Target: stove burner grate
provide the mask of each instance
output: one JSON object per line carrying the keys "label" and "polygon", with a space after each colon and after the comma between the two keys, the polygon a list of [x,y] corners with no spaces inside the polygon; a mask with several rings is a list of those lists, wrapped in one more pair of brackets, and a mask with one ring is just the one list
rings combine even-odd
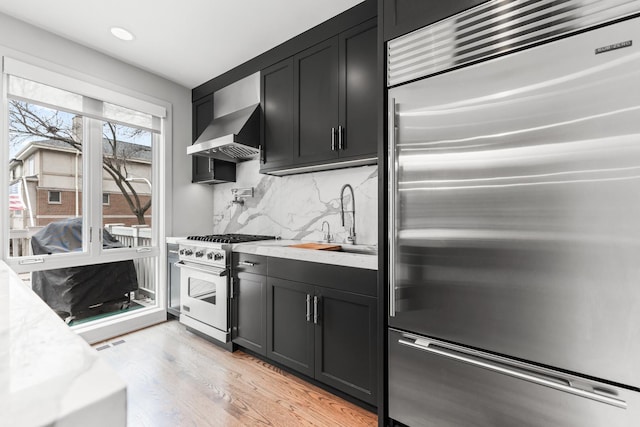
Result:
{"label": "stove burner grate", "polygon": [[213,234],[211,235],[188,236],[187,239],[189,240],[210,242],[221,243],[241,243],[254,241],[267,240],[274,240],[276,236],[259,235],[237,234]]}

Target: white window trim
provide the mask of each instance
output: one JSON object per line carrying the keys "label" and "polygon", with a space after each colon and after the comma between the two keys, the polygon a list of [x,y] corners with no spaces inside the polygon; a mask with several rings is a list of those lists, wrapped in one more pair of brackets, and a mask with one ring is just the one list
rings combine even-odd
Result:
{"label": "white window trim", "polygon": [[[138,310],[135,314],[127,316],[114,316],[86,326],[79,326],[73,329],[89,342],[95,342],[166,320],[166,293],[163,285],[166,281],[166,263],[162,261],[166,255],[166,226],[171,219],[168,208],[172,196],[166,192],[172,183],[164,178],[172,176],[171,156],[173,111],[171,103],[65,67],[6,47],[0,46],[3,63],[7,60],[6,54],[47,70],[77,84],[82,83],[83,87],[96,87],[104,93],[115,94],[114,98],[96,95],[103,100],[129,108],[147,111],[144,104],[162,108],[161,111],[154,110],[149,113],[162,117],[159,128],[161,133],[153,136],[162,140],[154,142],[159,149],[153,149],[153,161],[154,165],[152,194],[155,214],[152,218],[152,226],[155,231],[152,240],[152,245],[148,252],[139,252],[135,249],[114,249],[103,253],[99,258],[99,262],[106,262],[155,256],[157,260],[156,276],[157,280],[156,307]],[[70,266],[90,265],[96,263],[97,256],[85,252],[72,258],[59,258],[54,255],[49,256],[46,263],[40,263],[36,256],[31,259],[22,259],[27,262],[21,265],[17,258],[8,259],[8,232],[9,220],[8,215],[0,215],[0,225],[3,230],[0,234],[0,258],[5,260],[17,272],[23,272]],[[2,106],[0,116],[0,163],[8,165],[8,113],[5,107],[7,103],[7,76],[1,72],[0,77],[0,90]],[[8,209],[8,173],[0,177],[0,208]],[[99,241],[98,230],[84,230],[83,241],[87,242],[90,236]],[[133,103],[123,102],[124,98],[138,101]],[[30,266],[27,263],[35,263]]]}
{"label": "white window trim", "polygon": [[[48,198],[48,204],[62,204],[62,192],[58,190],[47,190]],[[52,201],[51,198],[52,193],[58,193],[59,196],[59,200],[57,201]]]}
{"label": "white window trim", "polygon": [[148,102],[137,97],[133,97],[89,82],[85,80],[79,80],[73,77],[43,68],[9,57],[4,57],[4,65],[3,72],[7,74],[11,74],[61,89],[76,93],[83,96],[100,100],[163,118],[167,117],[167,108],[163,106]]}
{"label": "white window trim", "polygon": [[[110,198],[110,193],[107,193],[103,192],[102,199],[102,205],[104,206],[108,206],[110,205],[110,201],[111,197]],[[106,197],[106,203],[105,200],[105,195]]]}
{"label": "white window trim", "polygon": [[[167,160],[171,142],[171,104],[161,100],[147,101],[149,97],[141,94],[137,98],[128,91],[122,93],[97,85],[89,80],[97,80],[86,76],[78,80],[78,72],[72,72],[67,76],[55,71],[48,71],[61,67],[55,66],[44,68],[4,56],[4,70],[2,82],[2,95],[3,105],[7,105],[6,82],[6,71],[12,71],[15,75],[21,70],[30,75],[20,75],[26,78],[35,77],[37,81],[59,87],[73,91],[89,93],[96,97],[104,95],[110,99],[100,99],[93,108],[92,98],[86,98],[88,109],[95,108],[97,112],[101,101],[107,101],[133,109],[141,107],[135,101],[140,100],[145,112],[163,114],[168,117],[160,120],[161,133],[153,135],[152,163],[154,164],[152,196],[154,200],[154,211],[166,213],[167,201],[165,197],[167,184],[165,180],[168,164]],[[40,256],[10,258],[2,252],[4,261],[18,272],[23,272],[115,261],[153,256],[164,252],[164,245],[158,244],[165,241],[165,231],[166,222],[165,215],[153,215],[151,227],[155,230],[152,239],[151,247],[137,248],[122,248],[103,251],[100,242],[101,237],[99,227],[83,227],[83,242],[90,242],[85,252],[70,254],[52,254],[44,258]],[[92,150],[89,143],[83,149],[83,170],[91,170],[95,167],[101,168],[101,150]],[[100,223],[95,220],[102,217],[102,203],[94,203],[90,210],[90,198],[83,198],[83,214],[87,224]],[[86,178],[86,190],[92,194],[102,194],[101,182],[93,182],[88,174]],[[88,133],[92,131],[101,138],[101,128],[97,125],[99,121],[84,117],[95,126],[84,126],[85,140],[90,140]],[[8,133],[5,113],[2,118],[2,140],[4,141]],[[8,230],[8,223],[3,222],[3,230]],[[8,240],[7,236],[2,248],[4,252]],[[2,158],[7,156],[3,149]],[[113,86],[106,82],[104,86]],[[149,106],[158,106],[155,110]],[[3,187],[5,194],[8,190]]]}
{"label": "white window trim", "polygon": [[[99,228],[85,227],[83,238],[84,243],[91,241],[95,249],[75,254],[55,254],[46,256],[46,262],[41,262],[43,257],[10,258],[6,250],[8,235],[4,235],[9,227],[8,215],[2,215],[0,235],[1,239],[0,256],[16,273],[84,265],[158,256],[156,274],[157,281],[156,308],[140,310],[140,315],[133,321],[135,325],[152,324],[165,319],[166,293],[162,284],[166,282],[166,272],[165,263],[161,261],[166,254],[165,238],[166,234],[168,200],[171,196],[166,193],[171,184],[166,178],[171,176],[172,120],[173,116],[172,105],[168,102],[114,84],[47,61],[32,57],[16,51],[0,47],[0,54],[9,53],[13,56],[37,65],[30,65],[31,69],[37,69],[39,73],[52,75],[75,83],[71,90],[77,91],[78,87],[91,88],[109,96],[94,95],[99,99],[130,108],[164,116],[160,121],[160,134],[154,134],[152,193],[154,200],[154,213],[151,226],[154,230],[151,246],[144,248],[126,248],[103,251],[100,244],[101,234]],[[0,91],[3,109],[0,119],[0,162],[8,164],[7,138],[8,134],[7,111],[6,75],[2,73],[0,80]],[[8,210],[8,173],[0,177],[0,208]],[[89,211],[87,206],[83,207],[85,214],[89,216],[89,221],[102,216],[102,203],[94,204],[94,212]],[[131,322],[114,320],[102,323],[114,331],[122,331],[121,326]],[[85,170],[90,161],[91,155],[85,155],[83,161]],[[94,150],[93,156],[101,157],[101,150]],[[100,183],[87,183],[87,189]],[[159,107],[150,111],[145,105]],[[115,322],[119,325],[113,329],[110,325]],[[93,336],[104,334],[93,331]],[[9,58],[3,57],[5,65]],[[50,80],[42,83],[51,84]],[[97,194],[102,194],[101,187]],[[143,312],[150,315],[146,318]],[[88,203],[85,197],[83,203]],[[87,327],[89,331],[94,327]]]}

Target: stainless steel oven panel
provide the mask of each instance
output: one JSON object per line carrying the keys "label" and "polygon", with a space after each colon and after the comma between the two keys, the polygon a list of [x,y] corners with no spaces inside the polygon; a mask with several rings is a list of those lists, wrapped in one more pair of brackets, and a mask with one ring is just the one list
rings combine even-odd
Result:
{"label": "stainless steel oven panel", "polygon": [[389,334],[389,411],[390,417],[407,425],[437,427],[508,427],[517,426],[540,427],[598,427],[602,426],[621,427],[636,425],[640,415],[640,393],[504,358],[392,329]]}
{"label": "stainless steel oven panel", "polygon": [[179,262],[175,265],[181,269],[181,294],[182,314],[198,321],[227,333],[229,328],[228,315],[228,270]]}

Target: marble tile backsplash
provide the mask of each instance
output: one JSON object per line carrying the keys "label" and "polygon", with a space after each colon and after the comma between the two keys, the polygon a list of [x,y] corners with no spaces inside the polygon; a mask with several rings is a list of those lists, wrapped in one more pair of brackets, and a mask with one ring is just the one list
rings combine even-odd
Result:
{"label": "marble tile backsplash", "polygon": [[[237,183],[220,184],[214,185],[214,233],[240,233],[273,235],[288,239],[315,241],[320,241],[323,235],[321,228],[323,221],[328,221],[334,242],[343,243],[348,235],[348,227],[352,224],[353,218],[351,212],[345,213],[345,226],[341,226],[340,203],[340,190],[345,183],[354,187],[356,244],[377,245],[377,165],[302,174],[280,177],[259,174],[258,159],[237,164]],[[254,187],[254,198],[246,198],[243,205],[232,203],[233,198],[232,189]],[[346,211],[351,211],[353,207],[349,191],[345,191],[344,202]]]}

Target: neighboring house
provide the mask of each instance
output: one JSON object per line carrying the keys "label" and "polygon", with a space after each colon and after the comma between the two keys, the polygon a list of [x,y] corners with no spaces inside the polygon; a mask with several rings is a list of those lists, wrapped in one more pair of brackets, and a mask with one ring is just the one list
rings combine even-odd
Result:
{"label": "neighboring house", "polygon": [[[82,153],[64,142],[51,140],[42,140],[27,142],[9,162],[10,182],[26,182],[26,189],[21,185],[22,197],[27,209],[11,211],[11,230],[24,229],[28,226],[43,226],[60,219],[82,215]],[[129,226],[138,223],[122,193],[111,176],[104,171],[103,176],[103,224],[120,223]],[[124,142],[118,142],[119,149],[126,153],[127,169],[130,175],[151,180],[151,148]],[[142,202],[146,202],[151,196],[151,188],[144,182],[131,182]],[[106,140],[103,145],[103,153],[108,156],[111,149]],[[145,214],[146,225],[151,225],[151,208]]]}

